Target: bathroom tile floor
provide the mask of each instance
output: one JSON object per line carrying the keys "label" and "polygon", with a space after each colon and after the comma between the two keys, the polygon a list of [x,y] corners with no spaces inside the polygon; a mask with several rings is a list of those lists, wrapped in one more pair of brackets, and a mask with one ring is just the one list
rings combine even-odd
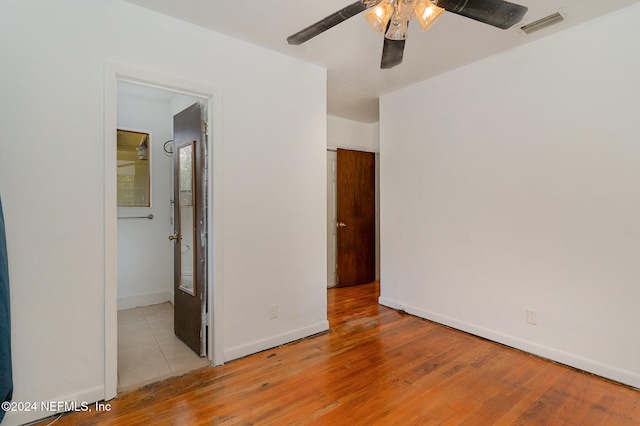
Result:
{"label": "bathroom tile floor", "polygon": [[161,304],[153,305],[118,311],[118,391],[124,391],[131,390],[153,382],[184,373],[210,364],[209,359],[200,357],[175,336],[173,326],[173,306],[167,302]]}

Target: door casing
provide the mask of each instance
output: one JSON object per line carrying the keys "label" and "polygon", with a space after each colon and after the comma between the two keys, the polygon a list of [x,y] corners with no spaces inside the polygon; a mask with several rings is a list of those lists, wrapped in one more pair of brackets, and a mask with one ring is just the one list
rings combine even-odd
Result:
{"label": "door casing", "polygon": [[208,301],[209,307],[208,330],[208,351],[209,357],[214,365],[222,365],[224,361],[222,324],[223,280],[222,269],[219,259],[223,259],[222,232],[222,134],[221,130],[222,114],[221,89],[203,83],[162,75],[155,71],[141,69],[123,64],[104,62],[104,132],[103,139],[104,169],[104,325],[104,399],[109,400],[117,396],[117,196],[116,173],[117,87],[118,80],[200,98],[207,103],[208,121],[210,128],[208,142],[208,180],[210,184],[208,188],[208,224],[210,243],[208,247]]}
{"label": "door casing", "polygon": [[327,287],[331,288],[336,286],[336,263],[337,231],[336,227],[337,219],[336,200],[337,202],[336,189],[337,191],[336,183],[337,149],[328,149],[327,152],[327,238]]}

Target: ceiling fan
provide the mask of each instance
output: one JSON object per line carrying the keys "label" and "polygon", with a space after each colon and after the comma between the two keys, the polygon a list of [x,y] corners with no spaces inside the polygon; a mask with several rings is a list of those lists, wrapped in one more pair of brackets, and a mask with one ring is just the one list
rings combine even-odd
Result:
{"label": "ceiling fan", "polygon": [[502,0],[359,0],[334,13],[287,38],[289,45],[299,45],[340,23],[368,9],[365,17],[368,23],[374,30],[385,34],[382,55],[381,68],[386,69],[394,67],[402,62],[409,21],[414,18],[418,20],[421,25],[423,31],[429,28],[440,16],[445,10],[501,29],[507,29],[521,21],[529,8]]}

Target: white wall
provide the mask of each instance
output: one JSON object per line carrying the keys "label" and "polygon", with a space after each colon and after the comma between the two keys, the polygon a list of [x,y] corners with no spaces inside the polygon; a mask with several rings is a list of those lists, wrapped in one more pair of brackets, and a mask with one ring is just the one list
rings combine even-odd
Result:
{"label": "white wall", "polygon": [[[325,229],[326,70],[115,0],[91,1],[80,0],[36,1],[3,0],[0,18],[0,55],[3,61],[0,83],[0,126],[1,130],[0,185],[6,222],[11,283],[15,401],[96,400],[105,396],[105,258],[105,233],[112,234],[114,223],[104,223],[105,159],[105,63],[114,63],[220,89],[222,110],[215,134],[223,156],[219,166],[220,179],[214,183],[221,191],[216,236],[224,253],[215,252],[223,323],[224,357],[230,359],[326,329],[326,270]],[[23,423],[50,413],[8,413],[5,424]],[[267,305],[279,304],[279,318],[269,321]]]}
{"label": "white wall", "polygon": [[[151,208],[134,207],[118,207],[118,280],[118,310],[168,301],[172,301],[173,279],[173,243],[167,239],[173,233],[172,218],[171,189],[172,159],[165,154],[163,146],[166,141],[173,139],[173,118],[170,99],[158,99],[150,95],[128,93],[118,93],[117,118],[119,129],[138,131],[150,133]],[[125,217],[146,216],[151,214],[155,217],[151,220],[145,219],[121,219]]]}
{"label": "white wall", "polygon": [[380,147],[379,132],[379,123],[363,123],[334,116],[327,116],[327,146],[333,148],[340,148],[371,152],[379,152]]}
{"label": "white wall", "polygon": [[[640,298],[640,146],[638,138],[640,56],[636,54],[639,37],[640,4],[636,5],[494,57],[469,65],[381,98],[382,250],[381,303],[395,307],[405,306],[409,312],[636,386],[640,386],[640,351],[638,305]],[[525,310],[537,309],[538,326],[527,324]]]}

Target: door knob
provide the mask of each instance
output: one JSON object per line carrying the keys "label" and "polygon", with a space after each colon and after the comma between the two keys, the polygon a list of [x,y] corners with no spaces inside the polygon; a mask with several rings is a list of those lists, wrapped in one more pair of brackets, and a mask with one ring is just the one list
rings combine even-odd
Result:
{"label": "door knob", "polygon": [[346,227],[347,225],[343,222],[337,222],[336,226],[340,228],[341,227]]}
{"label": "door knob", "polygon": [[173,234],[168,237],[170,241],[171,240],[179,240],[180,238],[181,237],[177,234]]}

